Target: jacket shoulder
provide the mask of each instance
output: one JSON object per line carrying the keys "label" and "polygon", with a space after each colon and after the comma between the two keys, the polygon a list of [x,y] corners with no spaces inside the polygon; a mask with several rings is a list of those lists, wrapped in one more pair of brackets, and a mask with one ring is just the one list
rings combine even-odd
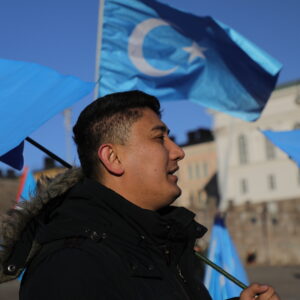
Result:
{"label": "jacket shoulder", "polygon": [[[59,299],[96,299],[100,289],[104,299],[122,299],[122,295],[118,295],[115,286],[122,285],[121,278],[127,278],[121,274],[127,271],[125,265],[115,253],[100,243],[96,244],[89,240],[77,239],[65,239],[67,240],[51,243],[44,247],[28,267],[23,277],[20,292],[20,299]],[[126,290],[126,283],[124,287]],[[51,288],[55,286],[55,289]]]}

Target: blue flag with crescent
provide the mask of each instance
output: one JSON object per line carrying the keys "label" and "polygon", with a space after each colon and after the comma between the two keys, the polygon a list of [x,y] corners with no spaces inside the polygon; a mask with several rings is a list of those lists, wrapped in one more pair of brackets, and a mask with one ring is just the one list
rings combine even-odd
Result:
{"label": "blue flag with crescent", "polygon": [[[223,218],[217,216],[212,230],[210,241],[210,245],[208,253],[208,258],[245,284],[248,285],[248,279],[238,255],[237,251],[231,239],[228,231],[225,225]],[[207,265],[205,274],[204,283],[210,294],[213,300],[221,300],[238,297],[242,290],[241,288],[218,272]]]}
{"label": "blue flag with crescent", "polygon": [[210,17],[199,17],[179,11],[153,0],[106,0],[104,5],[101,47],[101,52],[99,62],[99,95],[102,96],[109,93],[128,90],[139,89],[156,96],[162,101],[187,99],[206,107],[221,111],[246,120],[252,121],[258,118],[276,84],[277,78],[282,65],[232,29]]}
{"label": "blue flag with crescent", "polygon": [[296,130],[284,131],[277,131],[265,130],[261,132],[275,145],[283,151],[300,167],[300,129],[294,129]]}

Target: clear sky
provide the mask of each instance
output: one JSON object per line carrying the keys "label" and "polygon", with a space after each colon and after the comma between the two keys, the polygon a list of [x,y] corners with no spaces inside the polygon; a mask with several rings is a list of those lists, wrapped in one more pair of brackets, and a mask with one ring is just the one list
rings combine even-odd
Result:
{"label": "clear sky", "polygon": [[[0,0],[0,57],[3,58],[35,62],[52,68],[64,74],[69,74],[77,76],[86,81],[94,81],[98,14],[98,0],[53,0],[49,1],[33,0]],[[299,60],[300,38],[299,30],[300,26],[300,0],[295,0],[160,0],[174,7],[201,16],[209,15],[234,28],[283,63],[284,67],[279,78],[279,84],[300,79],[300,64]],[[179,143],[184,143],[186,131],[195,129],[199,127],[209,127],[213,124],[210,118],[201,107],[186,101],[163,104],[164,112],[163,119],[168,125]],[[58,155],[65,159],[66,153],[63,114],[58,114],[30,136],[35,139]],[[41,168],[43,153],[26,143],[25,148],[25,164],[34,169]],[[72,123],[74,124],[80,111],[93,99],[93,95],[89,95],[72,107],[73,114]],[[72,161],[76,160],[75,150],[73,148]],[[0,168],[5,168],[4,164],[0,163]]]}

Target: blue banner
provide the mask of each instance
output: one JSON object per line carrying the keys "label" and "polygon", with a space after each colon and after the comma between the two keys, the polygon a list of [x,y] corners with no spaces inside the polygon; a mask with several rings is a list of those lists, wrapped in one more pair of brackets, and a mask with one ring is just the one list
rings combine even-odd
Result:
{"label": "blue banner", "polygon": [[251,122],[258,118],[276,83],[281,66],[277,61],[229,27],[209,17],[199,17],[179,11],[153,0],[106,0],[104,9],[102,46],[101,50],[99,70],[99,96],[114,92],[139,89],[156,96],[162,101],[182,100],[187,99],[203,106],[224,112]]}
{"label": "blue banner", "polygon": [[296,130],[284,131],[276,131],[266,130],[261,132],[275,145],[287,154],[291,159],[295,161],[299,168],[300,166],[300,129],[294,129]]}
{"label": "blue banner", "polygon": [[[51,69],[37,64],[10,60],[0,59],[0,156],[2,161],[5,154],[14,148],[18,152],[15,158],[18,161],[14,164],[20,169],[23,165],[22,158],[22,152],[18,146],[23,140],[44,123],[53,116],[82,98],[92,91],[95,84],[90,82],[85,82],[73,76],[62,75]],[[10,153],[8,160],[11,165],[10,159],[14,153]],[[7,157],[4,157],[4,161],[7,162]]]}
{"label": "blue banner", "polygon": [[[212,229],[208,257],[209,259],[248,286],[248,279],[235,247],[222,218],[216,217],[214,225]],[[242,289],[218,272],[207,265],[206,269],[204,283],[210,294],[213,300],[221,300],[238,297]]]}

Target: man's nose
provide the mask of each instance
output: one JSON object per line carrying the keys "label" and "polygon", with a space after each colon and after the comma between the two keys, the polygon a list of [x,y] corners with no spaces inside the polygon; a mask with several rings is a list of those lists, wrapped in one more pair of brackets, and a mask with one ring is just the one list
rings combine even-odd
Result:
{"label": "man's nose", "polygon": [[181,147],[177,145],[174,141],[170,139],[170,158],[173,160],[178,160],[178,161],[183,159],[185,157],[185,153]]}

